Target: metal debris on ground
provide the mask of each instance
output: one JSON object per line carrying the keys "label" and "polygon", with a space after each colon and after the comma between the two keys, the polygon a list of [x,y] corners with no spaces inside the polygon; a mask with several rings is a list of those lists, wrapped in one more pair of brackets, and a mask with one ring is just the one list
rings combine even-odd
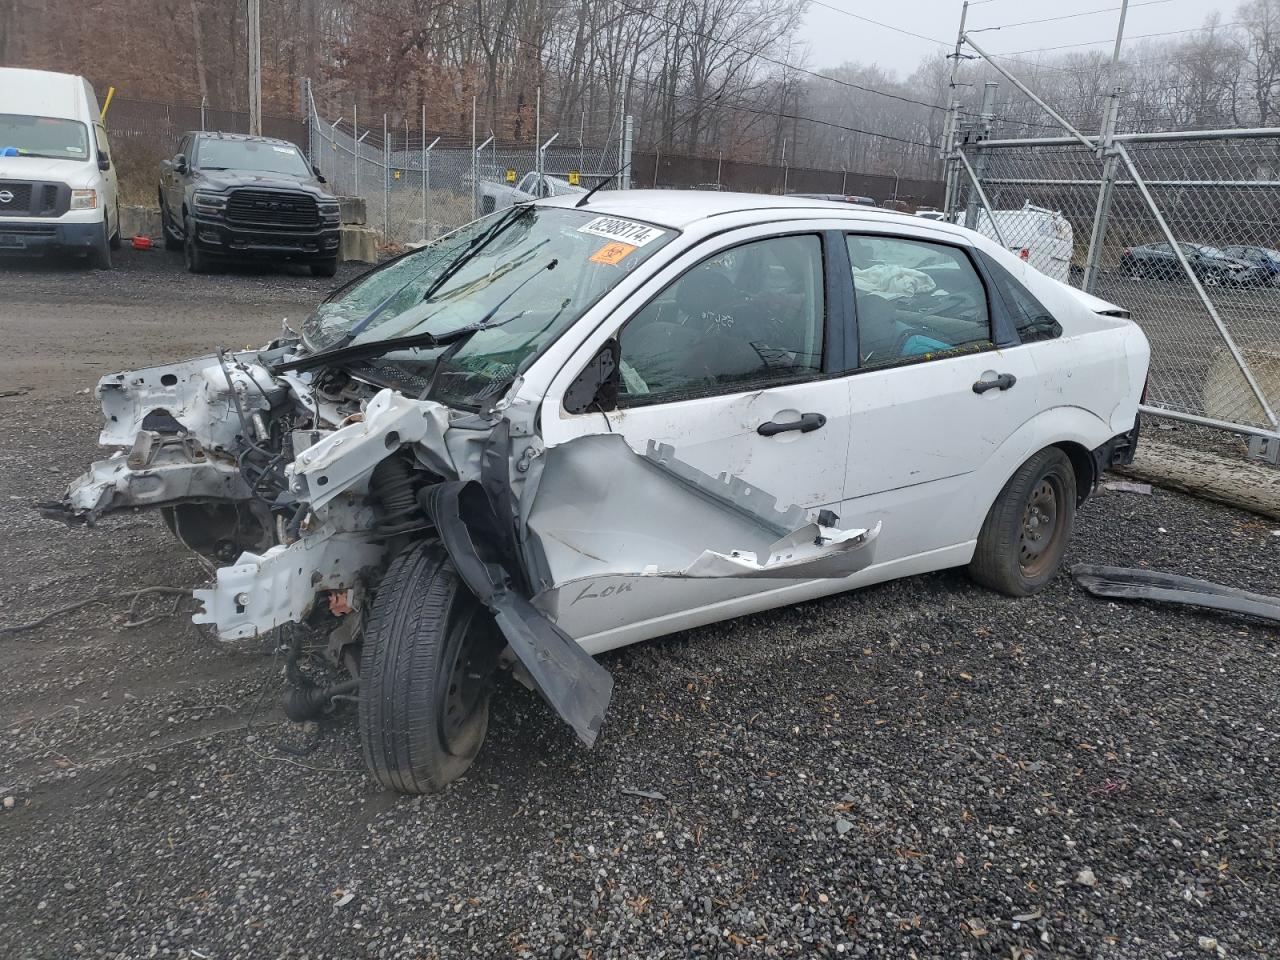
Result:
{"label": "metal debris on ground", "polygon": [[1107,491],[1129,493],[1148,496],[1152,494],[1152,484],[1130,481],[1108,481],[1101,484]]}
{"label": "metal debris on ground", "polygon": [[1083,564],[1076,564],[1071,573],[1081,587],[1092,595],[1110,598],[1151,600],[1200,607],[1256,617],[1280,624],[1280,598],[1258,594],[1198,579],[1148,570]]}

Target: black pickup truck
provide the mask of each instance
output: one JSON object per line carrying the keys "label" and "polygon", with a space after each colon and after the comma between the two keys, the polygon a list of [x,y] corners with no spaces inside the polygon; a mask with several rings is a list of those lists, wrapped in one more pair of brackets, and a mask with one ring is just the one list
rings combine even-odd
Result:
{"label": "black pickup truck", "polygon": [[324,189],[324,180],[294,144],[278,139],[217,132],[189,132],[181,138],[176,156],[161,162],[159,200],[166,249],[183,249],[189,272],[204,273],[219,259],[262,259],[307,263],[315,276],[335,275],[340,246],[340,213],[338,201]]}

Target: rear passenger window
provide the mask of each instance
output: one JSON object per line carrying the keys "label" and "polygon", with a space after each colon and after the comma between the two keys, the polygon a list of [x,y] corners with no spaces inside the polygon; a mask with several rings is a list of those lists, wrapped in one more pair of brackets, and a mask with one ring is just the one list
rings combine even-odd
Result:
{"label": "rear passenger window", "polygon": [[876,367],[901,363],[961,349],[983,349],[992,345],[986,290],[968,257],[959,249],[933,243],[895,238],[851,235],[847,237],[855,291],[860,367]]}
{"label": "rear passenger window", "polygon": [[984,263],[997,292],[1013,319],[1020,342],[1024,344],[1041,340],[1053,339],[1061,335],[1062,329],[1059,323],[1025,286],[990,258],[984,257]]}

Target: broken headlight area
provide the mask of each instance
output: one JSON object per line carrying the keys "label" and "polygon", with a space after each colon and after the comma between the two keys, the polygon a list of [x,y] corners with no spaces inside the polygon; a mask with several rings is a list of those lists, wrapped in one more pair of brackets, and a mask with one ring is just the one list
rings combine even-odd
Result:
{"label": "broken headlight area", "polygon": [[302,622],[328,630],[327,659],[353,678],[317,688],[291,663],[290,716],[301,715],[359,691],[360,731],[369,767],[381,782],[401,791],[435,790],[465,771],[483,738],[492,679],[500,665],[537,690],[587,746],[601,731],[614,681],[589,653],[628,641],[655,612],[781,587],[800,580],[847,577],[871,564],[878,530],[840,529],[833,514],[778,507],[772,497],[735,477],[711,477],[680,461],[677,450],[656,443],[636,452],[621,435],[587,435],[547,448],[537,434],[535,402],[504,400],[478,412],[465,412],[356,379],[340,368],[290,366],[298,345],[286,343],[262,351],[226,354],[106,377],[98,386],[107,422],[100,441],[124,448],[72,483],[54,514],[92,523],[117,511],[157,507],[179,541],[219,563],[210,587],[194,591],[201,608],[192,618],[230,641],[251,638]]}

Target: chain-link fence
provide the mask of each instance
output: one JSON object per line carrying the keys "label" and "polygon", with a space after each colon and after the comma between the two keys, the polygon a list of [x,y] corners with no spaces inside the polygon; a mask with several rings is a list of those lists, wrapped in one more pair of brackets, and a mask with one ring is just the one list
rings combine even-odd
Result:
{"label": "chain-link fence", "polygon": [[[172,156],[182,135],[192,130],[212,130],[245,133],[249,131],[249,113],[242,111],[218,109],[207,104],[171,103],[113,97],[108,108],[106,123],[123,203],[155,204],[160,161]],[[305,146],[307,131],[306,124],[299,118],[263,116],[263,133]]]}
{"label": "chain-link fence", "polygon": [[535,115],[520,138],[502,138],[481,128],[477,114],[473,114],[473,137],[433,133],[426,124],[426,109],[418,111],[422,120],[394,122],[387,115],[365,118],[354,107],[344,116],[325,116],[309,97],[307,146],[311,160],[340,195],[363,198],[368,225],[388,243],[427,242],[475,218],[532,198],[583,192],[602,183],[604,189],[629,188],[631,178],[620,170],[629,164],[630,120],[623,117],[602,143],[585,142],[580,129],[575,137],[544,130],[541,117]]}
{"label": "chain-link fence", "polygon": [[1104,150],[1074,137],[980,141],[963,145],[954,158],[958,174],[948,215],[998,241],[1042,271],[1126,308],[1151,340],[1152,361],[1147,402],[1149,411],[1270,439],[1280,434],[1275,413],[1280,406],[1280,129],[1117,135]]}

